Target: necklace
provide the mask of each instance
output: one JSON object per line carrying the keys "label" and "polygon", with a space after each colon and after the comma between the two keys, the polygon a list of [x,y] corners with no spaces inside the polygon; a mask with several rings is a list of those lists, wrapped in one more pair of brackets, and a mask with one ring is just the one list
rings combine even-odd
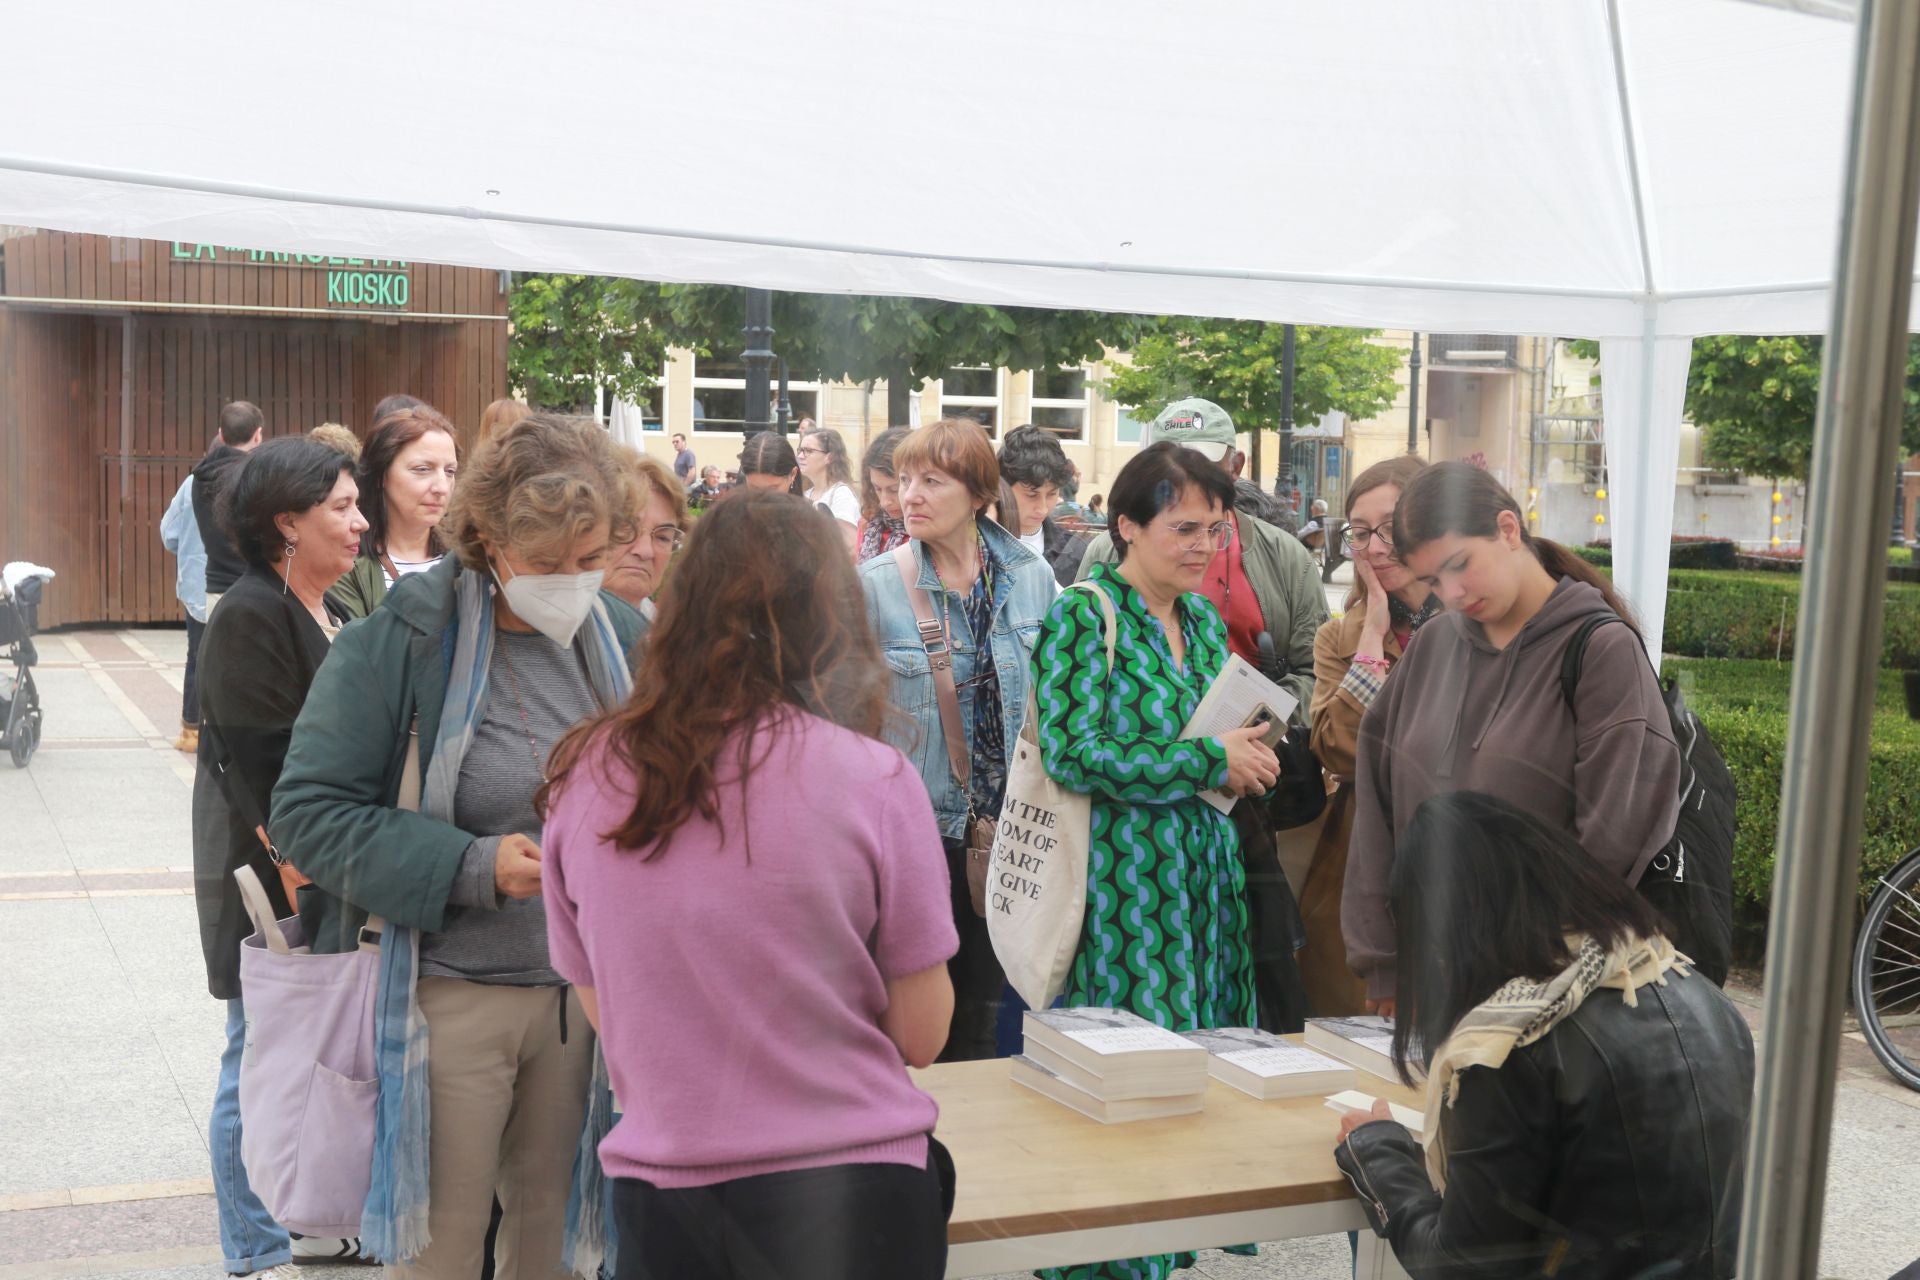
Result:
{"label": "necklace", "polygon": [[500,651],[508,672],[513,697],[523,728],[536,773],[543,783],[547,781],[545,762],[539,752],[535,736],[530,726],[530,720],[522,699],[515,669],[511,657],[510,646],[501,643]]}

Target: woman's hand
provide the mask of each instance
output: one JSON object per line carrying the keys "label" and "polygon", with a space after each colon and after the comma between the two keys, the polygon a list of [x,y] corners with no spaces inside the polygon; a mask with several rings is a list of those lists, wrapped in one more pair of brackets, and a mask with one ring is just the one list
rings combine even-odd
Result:
{"label": "woman's hand", "polygon": [[1395,998],[1388,997],[1377,999],[1367,999],[1364,1004],[1364,1013],[1369,1014],[1376,1014],[1381,1017],[1390,1020],[1395,1019],[1397,1003]]}
{"label": "woman's hand", "polygon": [[497,848],[495,863],[495,882],[498,892],[506,898],[527,899],[541,894],[541,852],[538,844],[528,837],[516,833],[504,837]]}
{"label": "woman's hand", "polygon": [[1367,609],[1359,639],[1357,652],[1369,656],[1383,656],[1385,639],[1391,624],[1391,610],[1369,561],[1364,556],[1354,559],[1356,579],[1364,586]]}
{"label": "woman's hand", "polygon": [[1388,1101],[1376,1098],[1370,1113],[1348,1113],[1341,1116],[1337,1145],[1345,1142],[1354,1130],[1363,1125],[1380,1120],[1394,1120]]}
{"label": "woman's hand", "polygon": [[1232,795],[1259,795],[1271,789],[1280,775],[1276,754],[1260,740],[1268,731],[1266,726],[1254,725],[1222,733],[1218,739],[1226,750],[1228,773],[1225,789]]}

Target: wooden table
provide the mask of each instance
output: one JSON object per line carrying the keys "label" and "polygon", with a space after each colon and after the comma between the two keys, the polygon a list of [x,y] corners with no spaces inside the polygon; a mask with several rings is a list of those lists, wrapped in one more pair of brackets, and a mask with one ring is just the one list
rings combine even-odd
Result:
{"label": "wooden table", "polygon": [[[1360,1231],[1357,1276],[1367,1280],[1405,1277],[1387,1245],[1373,1235],[1332,1155],[1340,1121],[1319,1096],[1263,1102],[1213,1080],[1201,1114],[1104,1126],[1010,1080],[1008,1061],[937,1065],[913,1076],[941,1105],[936,1135],[951,1149],[958,1172],[957,1199],[949,1230],[948,1277],[968,1277],[1183,1250]],[[1421,1092],[1360,1072],[1357,1089],[1419,1108]]]}

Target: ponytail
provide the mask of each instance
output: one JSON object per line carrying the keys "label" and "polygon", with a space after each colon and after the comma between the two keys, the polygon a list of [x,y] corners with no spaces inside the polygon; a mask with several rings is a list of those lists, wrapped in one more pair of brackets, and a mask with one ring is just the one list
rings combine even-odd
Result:
{"label": "ponytail", "polygon": [[1605,602],[1638,637],[1641,633],[1638,622],[1631,609],[1619,595],[1610,580],[1593,565],[1563,545],[1548,539],[1524,535],[1524,540],[1545,570],[1554,578],[1567,577],[1592,586],[1601,593]]}

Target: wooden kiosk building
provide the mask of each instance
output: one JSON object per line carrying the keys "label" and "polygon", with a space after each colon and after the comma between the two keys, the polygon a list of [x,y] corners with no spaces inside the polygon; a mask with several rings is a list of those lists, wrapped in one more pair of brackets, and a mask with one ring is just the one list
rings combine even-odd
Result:
{"label": "wooden kiosk building", "polygon": [[506,393],[507,302],[502,272],[416,263],[290,254],[224,246],[0,228],[0,561],[30,559],[58,571],[40,613],[41,624],[175,621],[185,616],[174,595],[175,561],[161,546],[158,525],[175,490],[214,438],[222,404],[250,400],[263,410],[268,437],[302,432],[326,420],[346,424],[364,437],[376,401],[395,391],[419,396],[447,413],[470,446],[484,405]]}

